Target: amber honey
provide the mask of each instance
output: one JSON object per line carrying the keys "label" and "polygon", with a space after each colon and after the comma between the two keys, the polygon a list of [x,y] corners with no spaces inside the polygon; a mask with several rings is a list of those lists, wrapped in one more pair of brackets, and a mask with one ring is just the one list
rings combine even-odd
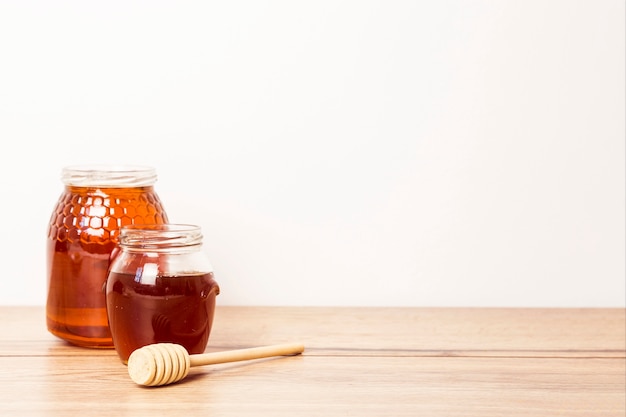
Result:
{"label": "amber honey", "polygon": [[[152,185],[142,185],[154,183],[153,170],[141,171],[121,169],[109,171],[85,169],[69,170],[65,174],[69,181],[78,178],[79,187],[67,183],[52,213],[48,229],[47,255],[48,289],[46,308],[47,327],[51,333],[73,344],[89,347],[112,348],[113,344],[106,311],[105,284],[110,263],[117,246],[117,239],[120,227],[127,224],[166,223],[168,218]],[[105,187],[100,184],[115,184]]]}
{"label": "amber honey", "polygon": [[209,338],[213,321],[216,297],[219,292],[219,287],[215,281],[212,273],[182,276],[162,276],[143,282],[139,274],[119,273],[111,272],[107,284],[107,301],[109,309],[109,320],[116,350],[123,362],[127,362],[129,356],[135,349],[149,344],[165,342],[180,344],[191,354],[204,352]]}

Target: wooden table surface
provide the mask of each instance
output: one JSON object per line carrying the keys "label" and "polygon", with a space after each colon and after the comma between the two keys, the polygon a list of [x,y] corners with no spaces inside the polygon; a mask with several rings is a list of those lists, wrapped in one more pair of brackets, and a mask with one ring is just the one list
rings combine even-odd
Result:
{"label": "wooden table surface", "polygon": [[44,307],[0,307],[0,416],[191,416],[571,416],[626,416],[626,309],[370,308],[280,307],[218,307],[207,352],[300,341],[306,346],[303,355],[263,359],[192,368],[188,377],[173,385],[149,388],[134,384],[114,350],[87,349],[68,345],[46,332]]}

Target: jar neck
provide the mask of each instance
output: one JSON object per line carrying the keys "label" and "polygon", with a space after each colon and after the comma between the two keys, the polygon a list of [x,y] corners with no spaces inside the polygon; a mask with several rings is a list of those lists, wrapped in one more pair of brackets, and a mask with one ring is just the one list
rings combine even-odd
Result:
{"label": "jar neck", "polygon": [[116,165],[86,165],[84,166],[71,166],[63,168],[61,178],[62,182],[67,186],[71,186],[87,188],[125,188],[130,187],[135,188],[152,186],[157,180],[156,170],[151,167],[136,166]]}
{"label": "jar neck", "polygon": [[199,249],[202,245],[202,234],[199,226],[183,224],[155,224],[153,225],[132,225],[124,226],[120,229],[119,240],[119,244],[123,250],[134,251],[161,251],[165,252],[180,251],[191,251]]}

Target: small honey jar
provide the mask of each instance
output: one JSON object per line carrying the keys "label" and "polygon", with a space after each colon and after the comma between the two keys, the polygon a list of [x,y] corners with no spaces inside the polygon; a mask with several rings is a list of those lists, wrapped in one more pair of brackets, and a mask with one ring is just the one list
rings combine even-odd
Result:
{"label": "small honey jar", "polygon": [[119,252],[112,262],[107,280],[106,291],[107,312],[115,349],[123,363],[127,363],[130,354],[135,350],[148,344],[161,343],[175,343],[181,345],[191,354],[203,353],[207,345],[213,321],[216,297],[221,290],[214,279],[213,270],[207,254],[202,251],[202,234],[199,226],[182,224],[156,224],[152,225],[129,225],[121,228],[119,238]]}

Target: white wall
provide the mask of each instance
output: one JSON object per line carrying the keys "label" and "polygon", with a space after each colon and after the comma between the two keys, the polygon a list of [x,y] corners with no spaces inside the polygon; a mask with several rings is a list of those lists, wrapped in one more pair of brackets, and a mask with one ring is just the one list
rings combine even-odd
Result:
{"label": "white wall", "polygon": [[221,305],[568,306],[625,306],[625,6],[622,0],[278,1],[0,1],[0,163],[2,236],[0,250],[3,274],[0,304],[45,304],[45,237],[50,213],[63,187],[58,176],[63,165],[82,163],[135,163],[156,166],[160,178],[156,186],[172,221],[201,224],[221,289]]}

